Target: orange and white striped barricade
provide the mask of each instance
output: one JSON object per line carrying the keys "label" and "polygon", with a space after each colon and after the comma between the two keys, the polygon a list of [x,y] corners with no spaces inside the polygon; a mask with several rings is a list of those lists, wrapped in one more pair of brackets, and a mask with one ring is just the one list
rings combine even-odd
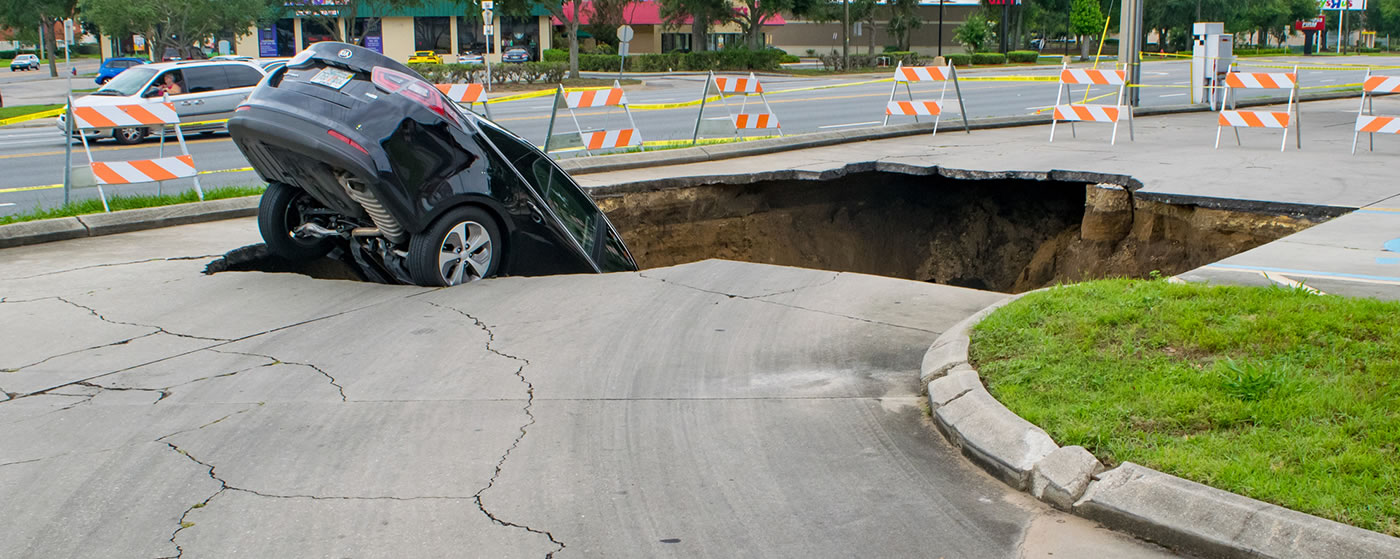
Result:
{"label": "orange and white striped barricade", "polygon": [[453,102],[459,105],[464,106],[471,110],[474,105],[479,103],[483,109],[483,113],[490,118],[489,105],[484,86],[476,83],[468,84],[435,84],[438,89]]}
{"label": "orange and white striped barricade", "polygon": [[[129,128],[157,128],[161,137],[160,150],[158,158],[109,162],[94,162],[86,134],[79,133],[106,212],[110,210],[102,186],[154,182],[160,182],[192,177],[199,199],[204,200],[197,170],[184,139],[178,113],[168,98],[162,102],[72,108],[74,130],[95,130]],[[173,126],[180,146],[181,154],[173,157],[164,156],[165,130],[166,126]]]}
{"label": "orange and white striped barricade", "polygon": [[[1228,126],[1234,130],[1238,145],[1242,145],[1239,134],[1239,128],[1283,129],[1280,152],[1285,151],[1289,126],[1295,128],[1297,147],[1301,149],[1301,135],[1298,106],[1296,102],[1299,89],[1296,66],[1292,73],[1254,73],[1230,71],[1226,74],[1224,95],[1218,117],[1217,134],[1215,146],[1218,150],[1222,129]],[[1237,102],[1236,89],[1289,89],[1289,97],[1286,111],[1249,111],[1230,109],[1225,107],[1234,107]]]}
{"label": "orange and white striped barricade", "polygon": [[[699,108],[693,134],[692,145],[696,144],[701,135],[731,135],[736,138],[740,137],[744,130],[777,130],[779,137],[783,135],[779,121],[766,99],[762,85],[752,72],[748,77],[716,76],[712,70],[708,75],[701,95]],[[704,113],[706,104],[712,92],[716,93],[726,109],[727,117],[721,120],[704,120]],[[747,112],[747,98],[752,95],[758,95],[766,112],[757,113]],[[729,96],[742,96],[741,106],[737,113],[731,112],[728,100]]]}
{"label": "orange and white striped barricade", "polygon": [[[617,149],[642,146],[642,139],[629,108],[627,98],[616,79],[613,87],[606,89],[567,90],[561,84],[556,91],[555,100],[548,127],[544,151],[572,148],[582,148],[589,155],[595,150]],[[630,128],[586,130],[580,125],[576,109],[622,107],[630,124]],[[560,109],[567,109],[575,124],[577,132],[554,135],[556,117]]]}
{"label": "orange and white striped barricade", "polygon": [[1374,99],[1376,95],[1384,95],[1400,93],[1400,77],[1394,76],[1373,76],[1369,70],[1363,84],[1363,95],[1356,122],[1352,150],[1355,155],[1359,133],[1368,133],[1370,140],[1370,149],[1374,152],[1374,137],[1375,133],[1392,134],[1400,134],[1400,117],[1384,116],[1375,116],[1374,111]]}
{"label": "orange and white striped barricade", "polygon": [[[1119,123],[1126,118],[1129,122],[1130,139],[1136,140],[1133,125],[1134,116],[1132,106],[1126,103],[1126,98],[1128,83],[1127,72],[1122,70],[1069,69],[1067,60],[1062,66],[1059,89],[1053,111],[1050,141],[1054,141],[1056,127],[1059,121],[1069,121],[1073,136],[1077,137],[1076,122],[1092,122],[1113,123],[1111,145],[1116,144],[1116,137]],[[1085,99],[1094,85],[1118,86],[1116,103],[1111,105],[1101,104],[1073,103],[1072,85],[1085,85]],[[1061,99],[1068,99],[1068,104],[1062,104]]]}
{"label": "orange and white striped barricade", "polygon": [[[971,133],[955,68],[951,62],[946,66],[916,66],[904,67],[901,60],[894,71],[892,88],[886,107],[883,125],[888,125],[891,116],[912,116],[917,123],[919,116],[933,116],[935,120],[933,134],[936,135],[944,108],[948,84],[953,83],[964,125],[965,132]],[[915,100],[910,83],[931,81],[942,82],[939,100]],[[898,87],[901,83],[905,85],[908,101],[895,101]]]}

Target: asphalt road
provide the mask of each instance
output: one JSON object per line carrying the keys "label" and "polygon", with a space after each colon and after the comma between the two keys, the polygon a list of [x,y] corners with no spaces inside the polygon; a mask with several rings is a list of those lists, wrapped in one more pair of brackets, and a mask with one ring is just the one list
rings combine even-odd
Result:
{"label": "asphalt road", "polygon": [[210,256],[258,240],[254,219],[240,219],[2,250],[0,274],[0,424],[0,517],[6,518],[3,557],[980,557],[1167,557],[1164,551],[1051,509],[979,471],[934,432],[920,408],[918,372],[922,355],[939,331],[1005,295],[888,278],[718,261],[625,274],[507,278],[442,290],[316,279],[288,273],[232,272],[202,275]]}
{"label": "asphalt road", "polygon": [[[828,78],[762,77],[772,111],[779,116],[786,135],[881,125],[891,83],[863,83],[886,77],[882,74]],[[62,202],[62,190],[51,186],[62,182],[64,143],[61,133],[51,128],[0,129],[0,165],[5,171],[0,178],[0,215]],[[979,78],[1057,75],[1058,67],[1044,66],[966,71],[962,88],[969,118],[1039,114],[1054,103],[1058,85],[1053,82],[974,81]],[[1141,106],[1147,107],[1189,104],[1189,61],[1177,60],[1147,63],[1144,70]],[[493,119],[533,142],[543,143],[550,117],[551,98],[543,97],[493,105],[491,112]],[[699,98],[704,77],[699,75],[645,76],[645,86],[631,88],[626,95],[632,104],[655,104],[691,101]],[[633,116],[644,140],[680,140],[692,137],[698,111],[695,106],[674,109],[633,111]],[[247,162],[223,133],[191,140],[190,147],[200,170],[219,171],[247,168]],[[1300,82],[1306,87],[1360,83],[1365,69],[1341,71],[1301,70]],[[154,158],[158,152],[152,139],[139,146],[115,146],[108,140],[93,152],[99,160]],[[626,127],[627,115],[615,108],[579,111],[579,124],[586,129]],[[258,184],[255,172],[218,172],[201,177],[203,187]],[[1306,64],[1396,64],[1399,60],[1378,56],[1298,60]],[[933,84],[916,84],[915,99],[935,99],[940,88]],[[726,119],[725,104],[711,103],[705,108],[705,118]],[[556,133],[576,130],[573,121],[566,112],[556,121]],[[122,186],[122,193],[154,193],[157,185]],[[1093,89],[1089,97],[1111,94],[1100,103],[1111,102],[1116,89],[1102,85]],[[180,190],[190,189],[190,181],[173,181],[162,188]],[[942,126],[951,130],[958,121],[957,115],[946,115]],[[1276,96],[1278,92],[1246,92],[1241,98]],[[74,197],[96,196],[95,188],[76,189]],[[726,110],[738,112],[741,102],[731,100]],[[80,166],[86,159],[79,149],[73,158]],[[1085,99],[1082,87],[1073,89],[1076,100]],[[912,122],[911,117],[895,117],[891,123]],[[1256,68],[1260,71],[1285,72],[1283,68]]]}

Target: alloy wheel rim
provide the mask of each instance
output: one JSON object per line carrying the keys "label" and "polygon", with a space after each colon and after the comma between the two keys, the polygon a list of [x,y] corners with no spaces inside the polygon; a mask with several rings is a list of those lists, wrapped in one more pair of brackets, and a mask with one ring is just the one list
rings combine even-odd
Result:
{"label": "alloy wheel rim", "polygon": [[491,261],[493,248],[490,237],[483,225],[473,221],[456,223],[445,236],[440,246],[439,263],[439,273],[447,285],[452,286],[479,280],[488,272]]}

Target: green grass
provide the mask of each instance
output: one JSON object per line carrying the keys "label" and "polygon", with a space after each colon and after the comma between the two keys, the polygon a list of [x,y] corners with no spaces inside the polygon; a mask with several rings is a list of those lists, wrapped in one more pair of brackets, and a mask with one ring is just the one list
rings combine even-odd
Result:
{"label": "green grass", "polygon": [[970,353],[994,396],[1021,417],[1046,429],[1060,445],[1082,445],[1109,465],[1130,461],[1215,487],[1370,530],[1400,537],[1400,303],[1315,295],[1300,289],[1223,287],[1136,280],[1102,280],[1033,293],[992,314],[975,329]]}
{"label": "green grass", "polygon": [[[26,212],[0,217],[0,225],[19,222],[100,213],[104,212],[101,200],[97,198],[90,198],[51,208],[38,208]],[[198,195],[192,189],[177,194],[114,196],[107,198],[112,211],[172,205],[198,201]],[[234,186],[209,189],[205,190],[205,200],[212,200],[259,195],[264,191],[265,186]]]}
{"label": "green grass", "polygon": [[8,106],[0,108],[0,120],[16,117],[24,115],[62,108],[64,104],[42,104],[40,105],[28,105]]}

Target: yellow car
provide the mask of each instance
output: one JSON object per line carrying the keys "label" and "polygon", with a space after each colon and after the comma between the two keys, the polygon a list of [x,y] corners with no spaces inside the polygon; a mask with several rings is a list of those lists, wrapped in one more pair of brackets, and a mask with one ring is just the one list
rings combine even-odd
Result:
{"label": "yellow car", "polygon": [[433,51],[417,51],[406,61],[410,64],[423,63],[442,64],[442,58]]}

